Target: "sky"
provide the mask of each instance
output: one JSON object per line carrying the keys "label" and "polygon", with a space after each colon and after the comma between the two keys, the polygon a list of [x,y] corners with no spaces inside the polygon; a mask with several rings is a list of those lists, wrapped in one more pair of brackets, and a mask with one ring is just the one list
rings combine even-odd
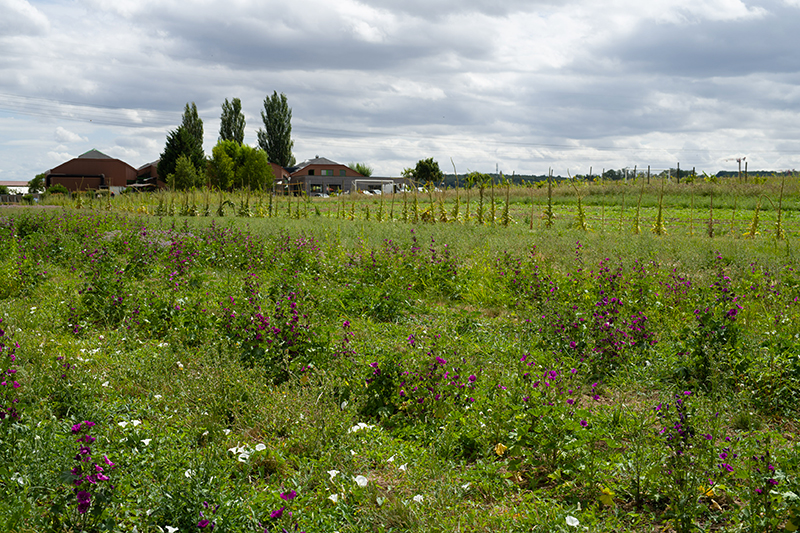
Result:
{"label": "sky", "polygon": [[605,169],[683,168],[711,173],[737,169],[742,157],[751,171],[800,169],[800,0],[373,0],[214,1],[208,0],[0,0],[0,181],[29,179],[93,148],[138,167],[159,158],[169,131],[178,127],[185,104],[194,101],[204,122],[204,147],[207,154],[218,140],[221,106],[225,99],[241,98],[246,121],[245,143],[256,146],[264,99],[275,91],[285,94],[292,109],[293,152],[298,162],[318,156],[342,163],[363,162],[372,167],[376,176],[396,176],[419,160],[433,156],[443,170],[541,174],[596,174]]}

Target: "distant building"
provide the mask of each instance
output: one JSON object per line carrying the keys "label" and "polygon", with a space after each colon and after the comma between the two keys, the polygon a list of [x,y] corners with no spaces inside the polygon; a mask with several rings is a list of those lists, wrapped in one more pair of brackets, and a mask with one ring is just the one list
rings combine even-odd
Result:
{"label": "distant building", "polygon": [[406,181],[402,178],[389,178],[367,177],[347,166],[316,155],[315,158],[303,162],[295,166],[286,169],[290,174],[289,189],[293,195],[301,193],[309,195],[349,193],[360,191],[380,191],[384,193],[393,193],[399,184]]}
{"label": "distant building", "polygon": [[10,194],[27,194],[29,189],[28,188],[28,182],[22,181],[0,181],[0,187],[4,186],[7,187]]}
{"label": "distant building", "polygon": [[59,183],[71,191],[80,191],[106,189],[116,193],[120,192],[129,184],[136,183],[137,171],[132,166],[125,162],[111,157],[97,150],[93,149],[81,155],[46,172],[45,183],[46,188]]}

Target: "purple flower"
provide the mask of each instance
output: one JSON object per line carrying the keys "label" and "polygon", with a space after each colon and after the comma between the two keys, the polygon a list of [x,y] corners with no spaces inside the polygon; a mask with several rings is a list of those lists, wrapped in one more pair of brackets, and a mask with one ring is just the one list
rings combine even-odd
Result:
{"label": "purple flower", "polygon": [[292,490],[291,491],[284,493],[280,493],[280,498],[286,501],[294,499],[297,495],[296,491]]}
{"label": "purple flower", "polygon": [[473,374],[474,375],[470,375],[468,379],[470,383],[474,383],[476,380],[477,379],[475,375]]}
{"label": "purple flower", "polygon": [[588,422],[585,420],[581,420],[580,423],[581,426],[585,428],[586,427],[588,427]]}
{"label": "purple flower", "polygon": [[91,498],[90,494],[86,491],[79,491],[76,495],[78,502],[78,510],[79,514],[85,514],[88,510],[91,504]]}
{"label": "purple flower", "polygon": [[205,519],[203,519],[198,522],[198,527],[202,529],[207,527],[210,523],[209,520]]}
{"label": "purple flower", "polygon": [[273,519],[277,519],[281,518],[285,509],[285,507],[281,507],[280,509],[274,511],[270,514],[270,518]]}

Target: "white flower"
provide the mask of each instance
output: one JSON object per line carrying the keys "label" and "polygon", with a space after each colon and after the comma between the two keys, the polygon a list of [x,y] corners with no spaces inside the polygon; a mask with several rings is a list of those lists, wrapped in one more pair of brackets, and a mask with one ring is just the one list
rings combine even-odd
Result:
{"label": "white flower", "polygon": [[567,516],[566,517],[566,522],[568,526],[577,527],[578,527],[580,523],[578,519],[570,515],[569,515]]}
{"label": "white flower", "polygon": [[387,461],[388,462],[394,462],[395,458],[395,455],[391,456]]}
{"label": "white flower", "polygon": [[337,495],[339,494],[332,494],[328,496],[328,499],[332,501],[334,503],[338,503],[339,496]]}
{"label": "white flower", "polygon": [[141,424],[142,422],[139,420],[131,420],[130,424],[131,423],[135,427]]}
{"label": "white flower", "polygon": [[466,491],[467,490],[470,488],[471,484],[472,483],[468,482],[462,485],[461,484],[461,488]]}
{"label": "white flower", "polygon": [[267,449],[266,445],[262,443],[260,443],[255,446],[255,450],[258,451],[262,451]]}
{"label": "white flower", "polygon": [[424,499],[423,495],[418,494],[413,497],[413,501],[421,504],[424,500]]}
{"label": "white flower", "polygon": [[193,470],[189,469],[187,469],[184,474],[186,478],[191,478],[195,473]]}
{"label": "white flower", "polygon": [[109,381],[106,381],[101,384],[102,387],[108,387],[109,385]]}
{"label": "white flower", "polygon": [[153,440],[151,439],[145,439],[141,440],[142,443],[147,446]]}
{"label": "white flower", "polygon": [[123,428],[125,428],[128,424],[128,422],[124,421],[120,422],[119,421],[118,425]]}
{"label": "white flower", "polygon": [[404,464],[397,468],[402,471],[406,471],[407,469],[407,464],[404,463]]}
{"label": "white flower", "polygon": [[[229,435],[231,432],[231,430],[226,428],[222,430],[225,435]],[[160,395],[156,397],[160,398]]]}
{"label": "white flower", "polygon": [[154,398],[157,399],[161,399],[162,397],[162,395],[158,394],[154,395]]}
{"label": "white flower", "polygon": [[348,433],[353,433],[362,430],[371,429],[375,427],[374,425],[370,425],[363,422],[361,422],[356,425],[352,427],[348,430]]}
{"label": "white flower", "polygon": [[175,533],[179,531],[179,529],[175,527],[167,526],[165,526],[167,533]]}
{"label": "white flower", "polygon": [[177,364],[177,366],[181,369],[185,368],[184,367],[184,365],[179,361],[175,363]]}
{"label": "white flower", "polygon": [[356,483],[359,487],[366,487],[368,483],[368,479],[362,475],[359,475],[353,478]]}
{"label": "white flower", "polygon": [[340,471],[333,469],[335,470],[330,470],[326,472],[330,475],[330,480],[333,481],[333,480],[339,472]]}

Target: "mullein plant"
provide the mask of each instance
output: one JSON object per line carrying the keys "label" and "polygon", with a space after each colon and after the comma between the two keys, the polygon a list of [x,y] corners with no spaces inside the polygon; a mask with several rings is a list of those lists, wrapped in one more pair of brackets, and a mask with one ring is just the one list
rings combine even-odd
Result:
{"label": "mullein plant", "polygon": [[659,198],[657,217],[656,221],[651,231],[657,235],[666,235],[666,230],[663,218],[663,203],[664,185],[666,178],[663,178]]}
{"label": "mullein plant", "polygon": [[755,208],[754,214],[747,232],[743,235],[746,237],[753,238],[758,234],[759,221],[759,215],[761,208],[762,204],[762,200],[760,196]]}

